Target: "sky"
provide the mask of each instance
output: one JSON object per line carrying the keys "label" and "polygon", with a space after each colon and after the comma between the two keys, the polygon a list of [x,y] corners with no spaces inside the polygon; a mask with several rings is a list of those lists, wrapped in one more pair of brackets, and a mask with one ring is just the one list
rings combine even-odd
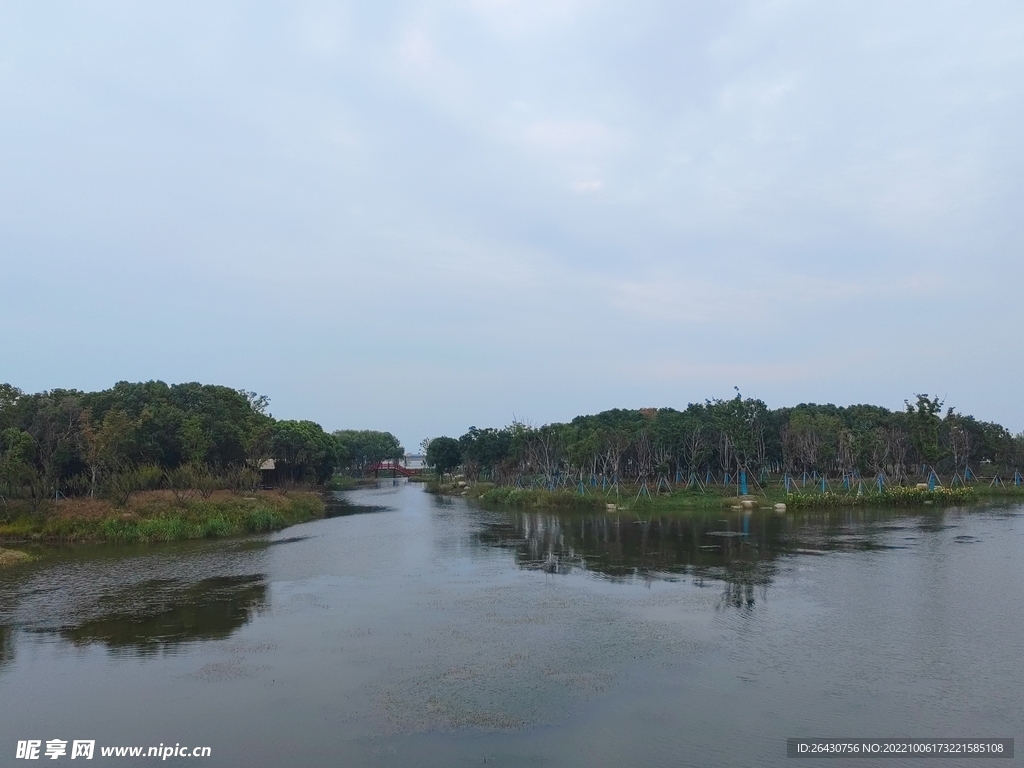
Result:
{"label": "sky", "polygon": [[1024,3],[1007,2],[873,1],[441,0],[378,2],[5,2],[0,5],[0,379],[26,390],[107,388],[119,380],[216,383],[267,394],[272,414],[340,428],[389,429],[410,449],[429,437],[522,420],[538,425],[611,408],[675,407],[741,392],[774,408],[803,402],[872,403],[898,409],[918,392],[938,395],[958,410],[1023,431],[1024,125]]}

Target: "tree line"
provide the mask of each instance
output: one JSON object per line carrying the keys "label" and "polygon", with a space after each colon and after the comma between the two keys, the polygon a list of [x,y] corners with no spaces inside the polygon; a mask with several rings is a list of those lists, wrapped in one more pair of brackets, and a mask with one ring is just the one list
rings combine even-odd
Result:
{"label": "tree line", "polygon": [[321,484],[338,471],[358,471],[379,461],[402,458],[404,451],[396,437],[388,432],[341,430],[328,435],[318,423],[306,420],[278,420],[268,413],[268,397],[223,386],[189,383],[169,385],[159,380],[141,383],[120,382],[106,390],[96,392],[56,389],[28,395],[10,384],[0,384],[0,497],[35,501],[76,495],[103,496],[122,502],[135,491],[159,488],[204,493],[227,486],[235,490],[253,490],[260,484],[260,468],[273,458],[278,479],[290,483]]}
{"label": "tree line", "polygon": [[616,409],[537,427],[519,421],[503,428],[471,428],[459,438],[439,437],[427,442],[427,464],[443,475],[458,468],[470,479],[486,479],[501,484],[515,484],[526,478],[552,487],[571,478],[581,480],[598,477],[637,483],[664,477],[670,481],[722,481],[743,471],[754,479],[773,474],[882,477],[894,484],[935,471],[939,476],[969,478],[983,468],[993,476],[1012,473],[1024,463],[1024,435],[1014,435],[1003,426],[958,413],[936,397],[920,393],[900,411],[871,405],[804,404],[771,410],[760,399],[744,398],[738,390],[735,397],[688,405],[685,409]]}

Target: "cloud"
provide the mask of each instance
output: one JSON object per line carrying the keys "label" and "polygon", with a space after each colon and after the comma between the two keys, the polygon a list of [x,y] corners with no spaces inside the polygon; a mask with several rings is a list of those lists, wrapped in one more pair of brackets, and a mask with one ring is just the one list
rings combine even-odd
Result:
{"label": "cloud", "polygon": [[534,36],[564,29],[569,25],[579,23],[582,16],[595,9],[600,4],[595,0],[466,0],[465,4],[492,34],[509,37]]}
{"label": "cloud", "polygon": [[[779,2],[631,4],[578,0],[403,0],[390,4],[75,5],[58,19],[31,4],[0,4],[0,252],[5,278],[0,327],[22,329],[0,339],[1,376],[27,388],[104,386],[121,377],[212,380],[269,392],[282,414],[394,429],[406,440],[463,429],[470,406],[476,423],[500,422],[514,410],[539,418],[568,418],[587,408],[701,399],[735,383],[784,403],[813,398],[899,403],[915,390],[941,390],[982,416],[1023,428],[1014,382],[1022,371],[998,338],[1021,324],[1013,289],[1024,278],[1022,209],[1024,8],[1008,1],[974,5]],[[46,354],[60,328],[89,328],[89,342]],[[973,366],[950,366],[936,350],[970,350]]]}

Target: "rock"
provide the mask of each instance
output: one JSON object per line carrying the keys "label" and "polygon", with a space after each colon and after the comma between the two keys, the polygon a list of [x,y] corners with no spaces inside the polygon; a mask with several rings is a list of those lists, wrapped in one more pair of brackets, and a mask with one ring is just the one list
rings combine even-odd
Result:
{"label": "rock", "polygon": [[741,507],[745,509],[755,509],[758,505],[755,500],[748,499],[744,499],[741,503]]}
{"label": "rock", "polygon": [[616,511],[618,510],[618,506],[616,504],[612,503],[607,503],[606,506],[606,511],[613,512],[611,511]]}
{"label": "rock", "polygon": [[781,513],[786,512],[787,508],[786,503],[776,503],[774,506],[774,510]]}
{"label": "rock", "polygon": [[919,483],[915,486],[917,490],[928,491],[929,487],[927,483]]}

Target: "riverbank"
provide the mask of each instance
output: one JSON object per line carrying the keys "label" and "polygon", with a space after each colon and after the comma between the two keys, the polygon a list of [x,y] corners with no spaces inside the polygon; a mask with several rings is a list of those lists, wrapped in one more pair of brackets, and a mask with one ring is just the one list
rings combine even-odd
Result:
{"label": "riverbank", "polygon": [[291,491],[260,491],[254,494],[236,495],[226,491],[215,492],[207,499],[193,499],[182,505],[168,491],[154,491],[134,496],[126,507],[117,507],[107,500],[82,498],[51,502],[35,512],[23,508],[7,509],[7,522],[0,522],[0,545],[23,542],[42,543],[82,542],[141,543],[222,537],[275,530],[322,516],[325,508],[323,500],[315,493]]}
{"label": "riverbank", "polygon": [[371,477],[362,477],[358,478],[348,475],[334,475],[325,484],[325,490],[330,491],[341,491],[354,490],[360,488],[374,487],[379,479]]}
{"label": "riverbank", "polygon": [[822,492],[810,488],[788,493],[783,488],[771,488],[739,498],[733,488],[684,489],[658,493],[634,485],[620,484],[617,490],[584,485],[583,493],[570,489],[519,488],[482,483],[470,484],[463,482],[438,483],[436,479],[427,486],[430,492],[443,495],[455,495],[489,504],[518,508],[600,510],[638,510],[660,512],[707,510],[742,504],[746,500],[748,507],[774,508],[778,504],[785,504],[787,510],[837,507],[959,505],[998,499],[1024,499],[1024,488],[980,486],[939,487],[929,490],[913,486],[888,486],[880,492],[876,490],[861,493],[829,490]]}

